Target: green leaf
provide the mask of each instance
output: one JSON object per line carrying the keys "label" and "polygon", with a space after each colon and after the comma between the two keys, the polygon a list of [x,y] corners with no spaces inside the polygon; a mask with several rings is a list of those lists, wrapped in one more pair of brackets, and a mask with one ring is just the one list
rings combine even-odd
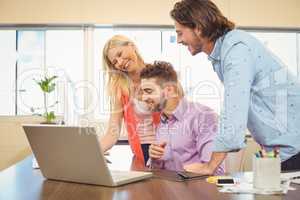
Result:
{"label": "green leaf", "polygon": [[53,81],[53,80],[57,78],[57,76],[53,76],[49,78],[49,83]]}
{"label": "green leaf", "polygon": [[53,122],[54,119],[55,121],[56,117],[54,113],[54,111],[52,111],[48,113],[45,113],[46,122],[50,123]]}
{"label": "green leaf", "polygon": [[56,85],[55,83],[51,83],[53,80],[57,78],[57,76],[53,76],[49,78],[46,77],[38,82],[35,80],[38,85],[39,85],[43,92],[49,93],[53,91],[54,90]]}
{"label": "green leaf", "polygon": [[49,85],[48,89],[48,93],[52,92],[55,88],[55,85],[57,84],[53,83]]}

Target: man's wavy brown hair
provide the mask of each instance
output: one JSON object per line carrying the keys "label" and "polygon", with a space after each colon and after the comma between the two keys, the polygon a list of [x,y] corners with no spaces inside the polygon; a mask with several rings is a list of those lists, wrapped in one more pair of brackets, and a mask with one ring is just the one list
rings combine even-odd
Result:
{"label": "man's wavy brown hair", "polygon": [[145,68],[141,71],[140,76],[141,80],[142,79],[156,78],[158,80],[159,84],[168,83],[177,83],[178,81],[178,79],[176,71],[175,71],[170,63],[163,61],[156,61],[152,64],[147,64]]}
{"label": "man's wavy brown hair", "polygon": [[177,22],[182,25],[193,29],[196,28],[200,30],[202,34],[202,37],[205,37],[214,42],[220,37],[225,34],[231,30],[235,28],[235,24],[226,18],[212,1],[208,0],[182,0],[174,4],[173,8],[170,12],[170,16]]}

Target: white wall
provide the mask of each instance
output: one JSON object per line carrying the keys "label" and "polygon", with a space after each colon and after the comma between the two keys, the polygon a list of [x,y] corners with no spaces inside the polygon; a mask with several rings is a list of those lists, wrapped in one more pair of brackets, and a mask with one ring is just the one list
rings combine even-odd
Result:
{"label": "white wall", "polygon": [[[42,0],[0,0],[0,24],[46,24],[57,23],[61,24],[78,23],[107,24],[145,24],[168,25],[172,25],[173,23],[169,16],[169,12],[177,0],[108,0]],[[213,0],[219,7],[225,15],[234,21],[240,26],[273,27],[300,27],[300,0]]]}

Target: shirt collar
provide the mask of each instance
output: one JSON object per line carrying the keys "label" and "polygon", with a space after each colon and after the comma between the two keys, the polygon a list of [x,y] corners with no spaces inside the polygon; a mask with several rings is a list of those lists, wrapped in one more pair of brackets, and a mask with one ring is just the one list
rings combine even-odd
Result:
{"label": "shirt collar", "polygon": [[223,38],[225,37],[221,36],[223,37],[219,37],[216,41],[214,45],[213,51],[212,51],[210,55],[208,55],[208,59],[213,62],[216,62],[221,60],[220,57],[221,47],[223,42]]}

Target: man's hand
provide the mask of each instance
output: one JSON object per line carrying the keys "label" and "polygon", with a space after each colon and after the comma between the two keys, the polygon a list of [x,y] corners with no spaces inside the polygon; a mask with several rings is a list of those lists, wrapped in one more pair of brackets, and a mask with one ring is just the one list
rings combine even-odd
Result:
{"label": "man's hand", "polygon": [[155,159],[160,159],[164,154],[166,144],[168,143],[165,142],[163,142],[159,144],[151,144],[149,148],[149,157],[152,159],[157,160]]}
{"label": "man's hand", "polygon": [[223,161],[225,158],[227,154],[226,152],[213,152],[210,160],[208,163],[194,163],[186,165],[183,167],[185,171],[196,173],[204,175],[213,175],[219,166]]}
{"label": "man's hand", "polygon": [[210,167],[208,163],[191,163],[193,164],[188,164],[183,167],[185,171],[199,174],[206,175],[213,175],[214,171],[212,168],[213,167]]}

